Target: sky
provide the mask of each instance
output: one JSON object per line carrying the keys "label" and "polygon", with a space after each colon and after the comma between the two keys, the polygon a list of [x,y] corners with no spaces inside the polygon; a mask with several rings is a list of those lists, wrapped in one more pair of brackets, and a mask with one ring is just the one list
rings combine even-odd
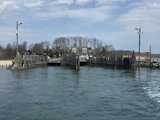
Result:
{"label": "sky", "polygon": [[149,52],[151,44],[152,48],[152,53],[160,54],[160,0],[0,0],[0,44],[5,46],[9,43],[13,43],[16,39],[16,21],[23,24],[18,26],[18,36],[19,44],[27,40],[28,44],[37,43],[43,41],[50,41],[52,45],[53,40],[58,37],[72,37],[76,36],[89,37],[96,38],[103,41],[104,43],[113,45],[116,50],[135,50],[137,53],[139,50],[139,36],[138,31],[134,28],[141,28],[143,33],[141,36],[141,52]]}

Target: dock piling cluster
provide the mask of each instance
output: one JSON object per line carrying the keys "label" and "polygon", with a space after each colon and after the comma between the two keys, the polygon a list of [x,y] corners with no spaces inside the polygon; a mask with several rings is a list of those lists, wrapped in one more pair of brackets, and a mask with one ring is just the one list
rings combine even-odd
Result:
{"label": "dock piling cluster", "polygon": [[131,67],[135,67],[137,65],[136,60],[136,56],[135,58],[134,52],[132,55],[125,57],[122,56],[124,55],[107,55],[104,57],[94,57],[93,60],[93,64],[98,64],[96,65],[101,64],[103,64],[107,66],[107,65],[110,66],[116,66],[127,67],[127,68]]}
{"label": "dock piling cluster", "polygon": [[63,54],[62,61],[61,62],[61,66],[67,64],[65,65],[69,65],[76,68],[76,69],[80,69],[80,60],[79,55],[75,53],[70,53],[72,54]]}
{"label": "dock piling cluster", "polygon": [[47,64],[47,60],[46,56],[42,55],[38,55],[40,56],[33,54],[35,55],[29,55],[29,52],[27,56],[26,52],[23,58],[21,54],[17,54],[17,55],[14,60],[14,68],[17,69],[25,69],[34,67],[39,66],[46,65]]}

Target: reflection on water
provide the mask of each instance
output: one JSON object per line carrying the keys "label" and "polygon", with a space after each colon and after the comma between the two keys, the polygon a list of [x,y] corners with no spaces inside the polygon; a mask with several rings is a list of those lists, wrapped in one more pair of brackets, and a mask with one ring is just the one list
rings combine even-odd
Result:
{"label": "reflection on water", "polygon": [[19,120],[26,119],[32,120],[33,119],[44,120],[53,119],[60,120],[64,119],[71,120],[81,119],[86,120],[113,119],[111,120],[124,119],[138,119],[145,120],[156,119],[160,117],[160,103],[159,105],[160,99],[160,81],[159,69],[140,68],[134,69],[126,69],[110,67],[100,66],[85,66],[76,71],[77,70],[67,67],[41,67],[33,68],[25,70],[12,70],[0,69],[1,74],[0,79],[0,119],[10,120],[11,119]]}

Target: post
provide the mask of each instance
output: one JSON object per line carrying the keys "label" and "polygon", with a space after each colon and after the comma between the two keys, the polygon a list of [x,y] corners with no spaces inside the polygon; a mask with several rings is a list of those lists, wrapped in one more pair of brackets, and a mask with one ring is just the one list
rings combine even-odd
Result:
{"label": "post", "polygon": [[36,66],[36,57],[34,52],[34,66]]}
{"label": "post", "polygon": [[139,28],[139,68],[140,66],[140,45],[141,33],[141,28]]}
{"label": "post", "polygon": [[132,60],[132,65],[134,69],[135,67],[135,51],[133,49]]}
{"label": "post", "polygon": [[151,45],[150,47],[150,63],[151,61]]}
{"label": "post", "polygon": [[139,36],[139,62],[138,66],[140,67],[140,46],[141,42],[140,44],[141,34],[143,34],[143,32],[141,32],[141,28],[137,29],[139,28],[134,28],[140,32],[138,32]]}
{"label": "post", "polygon": [[148,60],[148,52],[147,55],[147,66],[149,61]]}
{"label": "post", "polygon": [[80,65],[79,56],[78,54],[75,54],[76,64],[76,69],[80,69]]}
{"label": "post", "polygon": [[18,53],[18,20],[16,23],[16,35],[17,39],[16,52],[16,56]]}

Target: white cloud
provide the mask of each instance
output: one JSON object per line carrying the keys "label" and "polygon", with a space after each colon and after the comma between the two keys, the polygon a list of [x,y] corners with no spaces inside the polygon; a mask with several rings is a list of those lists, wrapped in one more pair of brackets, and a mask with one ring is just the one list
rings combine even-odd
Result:
{"label": "white cloud", "polygon": [[74,3],[74,0],[55,0],[57,1],[53,1],[48,4],[53,5],[58,5],[65,4],[70,5]]}
{"label": "white cloud", "polygon": [[75,3],[80,5],[90,2],[95,1],[93,0],[76,0],[76,2]]}
{"label": "white cloud", "polygon": [[147,16],[147,12],[149,12],[149,10],[145,8],[140,9],[134,8],[136,9],[129,10],[129,12],[125,14],[121,15],[117,21],[121,23],[125,23],[126,25],[126,22],[130,22],[130,23],[135,21],[139,21],[140,22],[153,19],[152,16],[148,15]]}
{"label": "white cloud", "polygon": [[24,3],[24,6],[27,7],[36,7],[43,6],[44,1],[39,1],[37,2],[33,2],[29,3],[28,1],[28,3]]}
{"label": "white cloud", "polygon": [[[114,32],[116,35],[117,37],[118,35],[122,37],[123,38],[119,40],[123,40],[130,41],[130,42],[135,40],[137,44],[138,42],[138,31],[135,31],[135,28],[141,28],[143,33],[144,33],[142,36],[141,47],[141,51],[145,52],[149,51],[149,46],[152,45],[154,46],[154,52],[158,51],[158,46],[160,43],[159,39],[160,37],[159,30],[160,32],[160,27],[158,26],[160,23],[159,18],[160,20],[160,7],[157,7],[157,3],[155,4],[154,2],[146,0],[143,1],[142,4],[135,6],[129,10],[125,13],[120,15],[116,22],[118,23],[116,24],[124,27],[124,31],[121,32],[123,33],[117,32],[119,33]],[[153,6],[153,5],[156,6],[156,10]],[[125,32],[126,34],[126,35],[124,34]],[[135,33],[135,35],[132,34]],[[121,35],[122,33],[123,37]],[[112,38],[114,38],[113,35]],[[125,38],[124,37],[125,35]]]}
{"label": "white cloud", "polygon": [[14,2],[6,1],[7,2],[2,2],[0,5],[0,14],[6,10],[4,9],[8,9],[6,8],[11,9],[19,9],[19,8]]}
{"label": "white cloud", "polygon": [[130,0],[96,0],[97,2],[96,6],[97,5],[103,5],[107,3],[111,3],[120,2],[125,2]]}
{"label": "white cloud", "polygon": [[150,7],[154,4],[150,3],[144,3],[143,5],[135,7],[135,8],[129,10],[127,13],[120,15],[118,20],[116,20],[120,23],[125,23],[125,24],[133,22],[140,22],[140,23],[145,21],[149,22],[153,21],[151,22],[155,21],[154,23],[158,21],[159,21],[160,17],[160,8],[154,9],[154,7]]}
{"label": "white cloud", "polygon": [[38,12],[33,15],[35,18],[50,19],[55,18],[66,17],[78,19],[88,21],[104,21],[110,17],[109,14],[109,13],[111,9],[115,9],[115,7],[107,6],[103,6],[101,7],[86,9],[75,9],[77,10],[68,9],[68,7],[56,7],[52,8],[52,11],[48,12]]}
{"label": "white cloud", "polygon": [[[41,33],[43,32],[39,30],[35,30],[28,28],[24,28],[20,27],[18,31],[19,35],[18,38],[19,36],[19,43],[21,43],[25,41],[29,42],[33,42],[35,40],[30,39],[32,38],[36,39],[39,38],[39,39],[45,36]],[[12,43],[16,41],[16,28],[14,27],[4,27],[0,26],[0,32],[1,30],[0,35],[1,40],[0,38],[0,44],[2,45],[6,45],[8,43]]]}
{"label": "white cloud", "polygon": [[151,6],[151,7],[158,8],[160,7],[160,3],[153,3]]}

